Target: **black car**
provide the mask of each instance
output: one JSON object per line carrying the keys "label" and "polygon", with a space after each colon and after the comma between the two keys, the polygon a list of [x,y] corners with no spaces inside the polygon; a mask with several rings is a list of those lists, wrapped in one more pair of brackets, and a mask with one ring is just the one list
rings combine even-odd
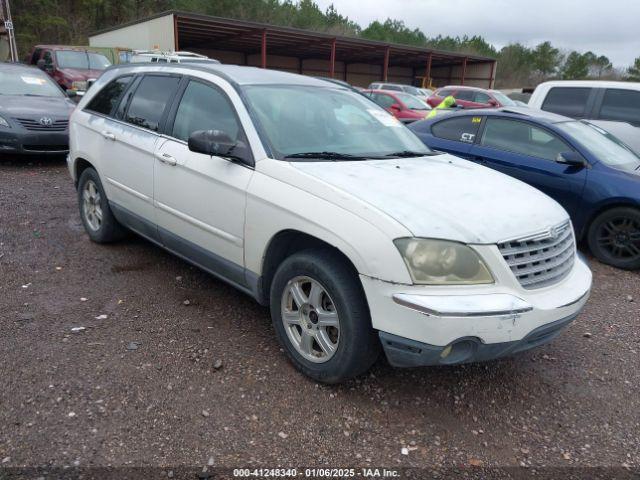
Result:
{"label": "black car", "polygon": [[75,105],[60,88],[47,74],[34,67],[10,63],[0,63],[0,154],[67,154],[69,147],[68,120]]}

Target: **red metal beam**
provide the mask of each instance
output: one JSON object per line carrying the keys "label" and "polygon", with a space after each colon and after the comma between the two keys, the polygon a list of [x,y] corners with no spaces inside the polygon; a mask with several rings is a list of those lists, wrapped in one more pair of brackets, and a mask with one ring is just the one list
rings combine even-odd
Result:
{"label": "red metal beam", "polygon": [[331,42],[330,64],[330,77],[333,78],[335,73],[335,69],[336,49],[336,40],[334,37]]}
{"label": "red metal beam", "polygon": [[467,67],[467,58],[466,56],[463,60],[462,66],[461,81],[460,85],[464,85]]}
{"label": "red metal beam", "polygon": [[178,21],[176,16],[174,13],[173,17],[174,35],[174,51],[179,51],[179,42],[178,25]]}
{"label": "red metal beam", "polygon": [[267,31],[265,28],[262,32],[261,45],[261,68],[266,68],[267,64]]}
{"label": "red metal beam", "polygon": [[385,82],[387,81],[388,75],[389,60],[390,52],[390,48],[388,45],[385,49],[384,55],[383,72],[383,76],[382,80]]}

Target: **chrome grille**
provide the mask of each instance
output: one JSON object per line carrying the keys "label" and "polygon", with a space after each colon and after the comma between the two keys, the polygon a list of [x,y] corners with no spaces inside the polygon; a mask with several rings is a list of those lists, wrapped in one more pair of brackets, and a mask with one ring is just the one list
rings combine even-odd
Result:
{"label": "chrome grille", "polygon": [[573,230],[570,221],[553,228],[547,232],[521,239],[507,241],[497,244],[500,252],[521,285],[527,289],[541,288],[558,282],[569,273],[574,263],[575,255]]}
{"label": "chrome grille", "polygon": [[68,120],[66,119],[51,120],[51,125],[45,125],[41,124],[39,119],[35,119],[15,118],[22,126],[28,130],[32,131],[49,132],[61,132],[66,130],[68,126]]}

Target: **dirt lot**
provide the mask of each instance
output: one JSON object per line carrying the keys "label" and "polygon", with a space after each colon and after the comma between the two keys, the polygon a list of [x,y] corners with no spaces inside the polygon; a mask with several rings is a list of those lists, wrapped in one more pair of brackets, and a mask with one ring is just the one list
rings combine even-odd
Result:
{"label": "dirt lot", "polygon": [[609,466],[640,467],[640,273],[615,270],[591,260],[595,278],[593,294],[583,314],[555,343],[508,360],[470,366],[397,370],[380,361],[369,375],[342,386],[320,386],[296,373],[276,344],[267,310],[240,293],[136,236],[113,246],[92,245],[83,231],[77,211],[75,193],[63,160],[27,161],[0,161],[0,460],[3,466],[203,466],[208,462],[227,467],[386,466],[390,467],[531,466]]}

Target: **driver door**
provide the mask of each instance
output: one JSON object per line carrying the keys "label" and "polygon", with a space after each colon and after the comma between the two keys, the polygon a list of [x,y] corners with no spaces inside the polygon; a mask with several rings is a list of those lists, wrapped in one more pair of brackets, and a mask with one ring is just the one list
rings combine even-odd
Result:
{"label": "driver door", "polygon": [[223,90],[218,86],[200,80],[185,79],[165,128],[165,134],[156,145],[154,171],[154,202],[159,235],[163,244],[168,248],[198,264],[208,270],[238,284],[244,285],[244,232],[246,191],[254,169],[224,158],[189,151],[187,143],[189,137],[195,130],[222,130],[235,140],[240,139],[246,141],[233,105]]}

